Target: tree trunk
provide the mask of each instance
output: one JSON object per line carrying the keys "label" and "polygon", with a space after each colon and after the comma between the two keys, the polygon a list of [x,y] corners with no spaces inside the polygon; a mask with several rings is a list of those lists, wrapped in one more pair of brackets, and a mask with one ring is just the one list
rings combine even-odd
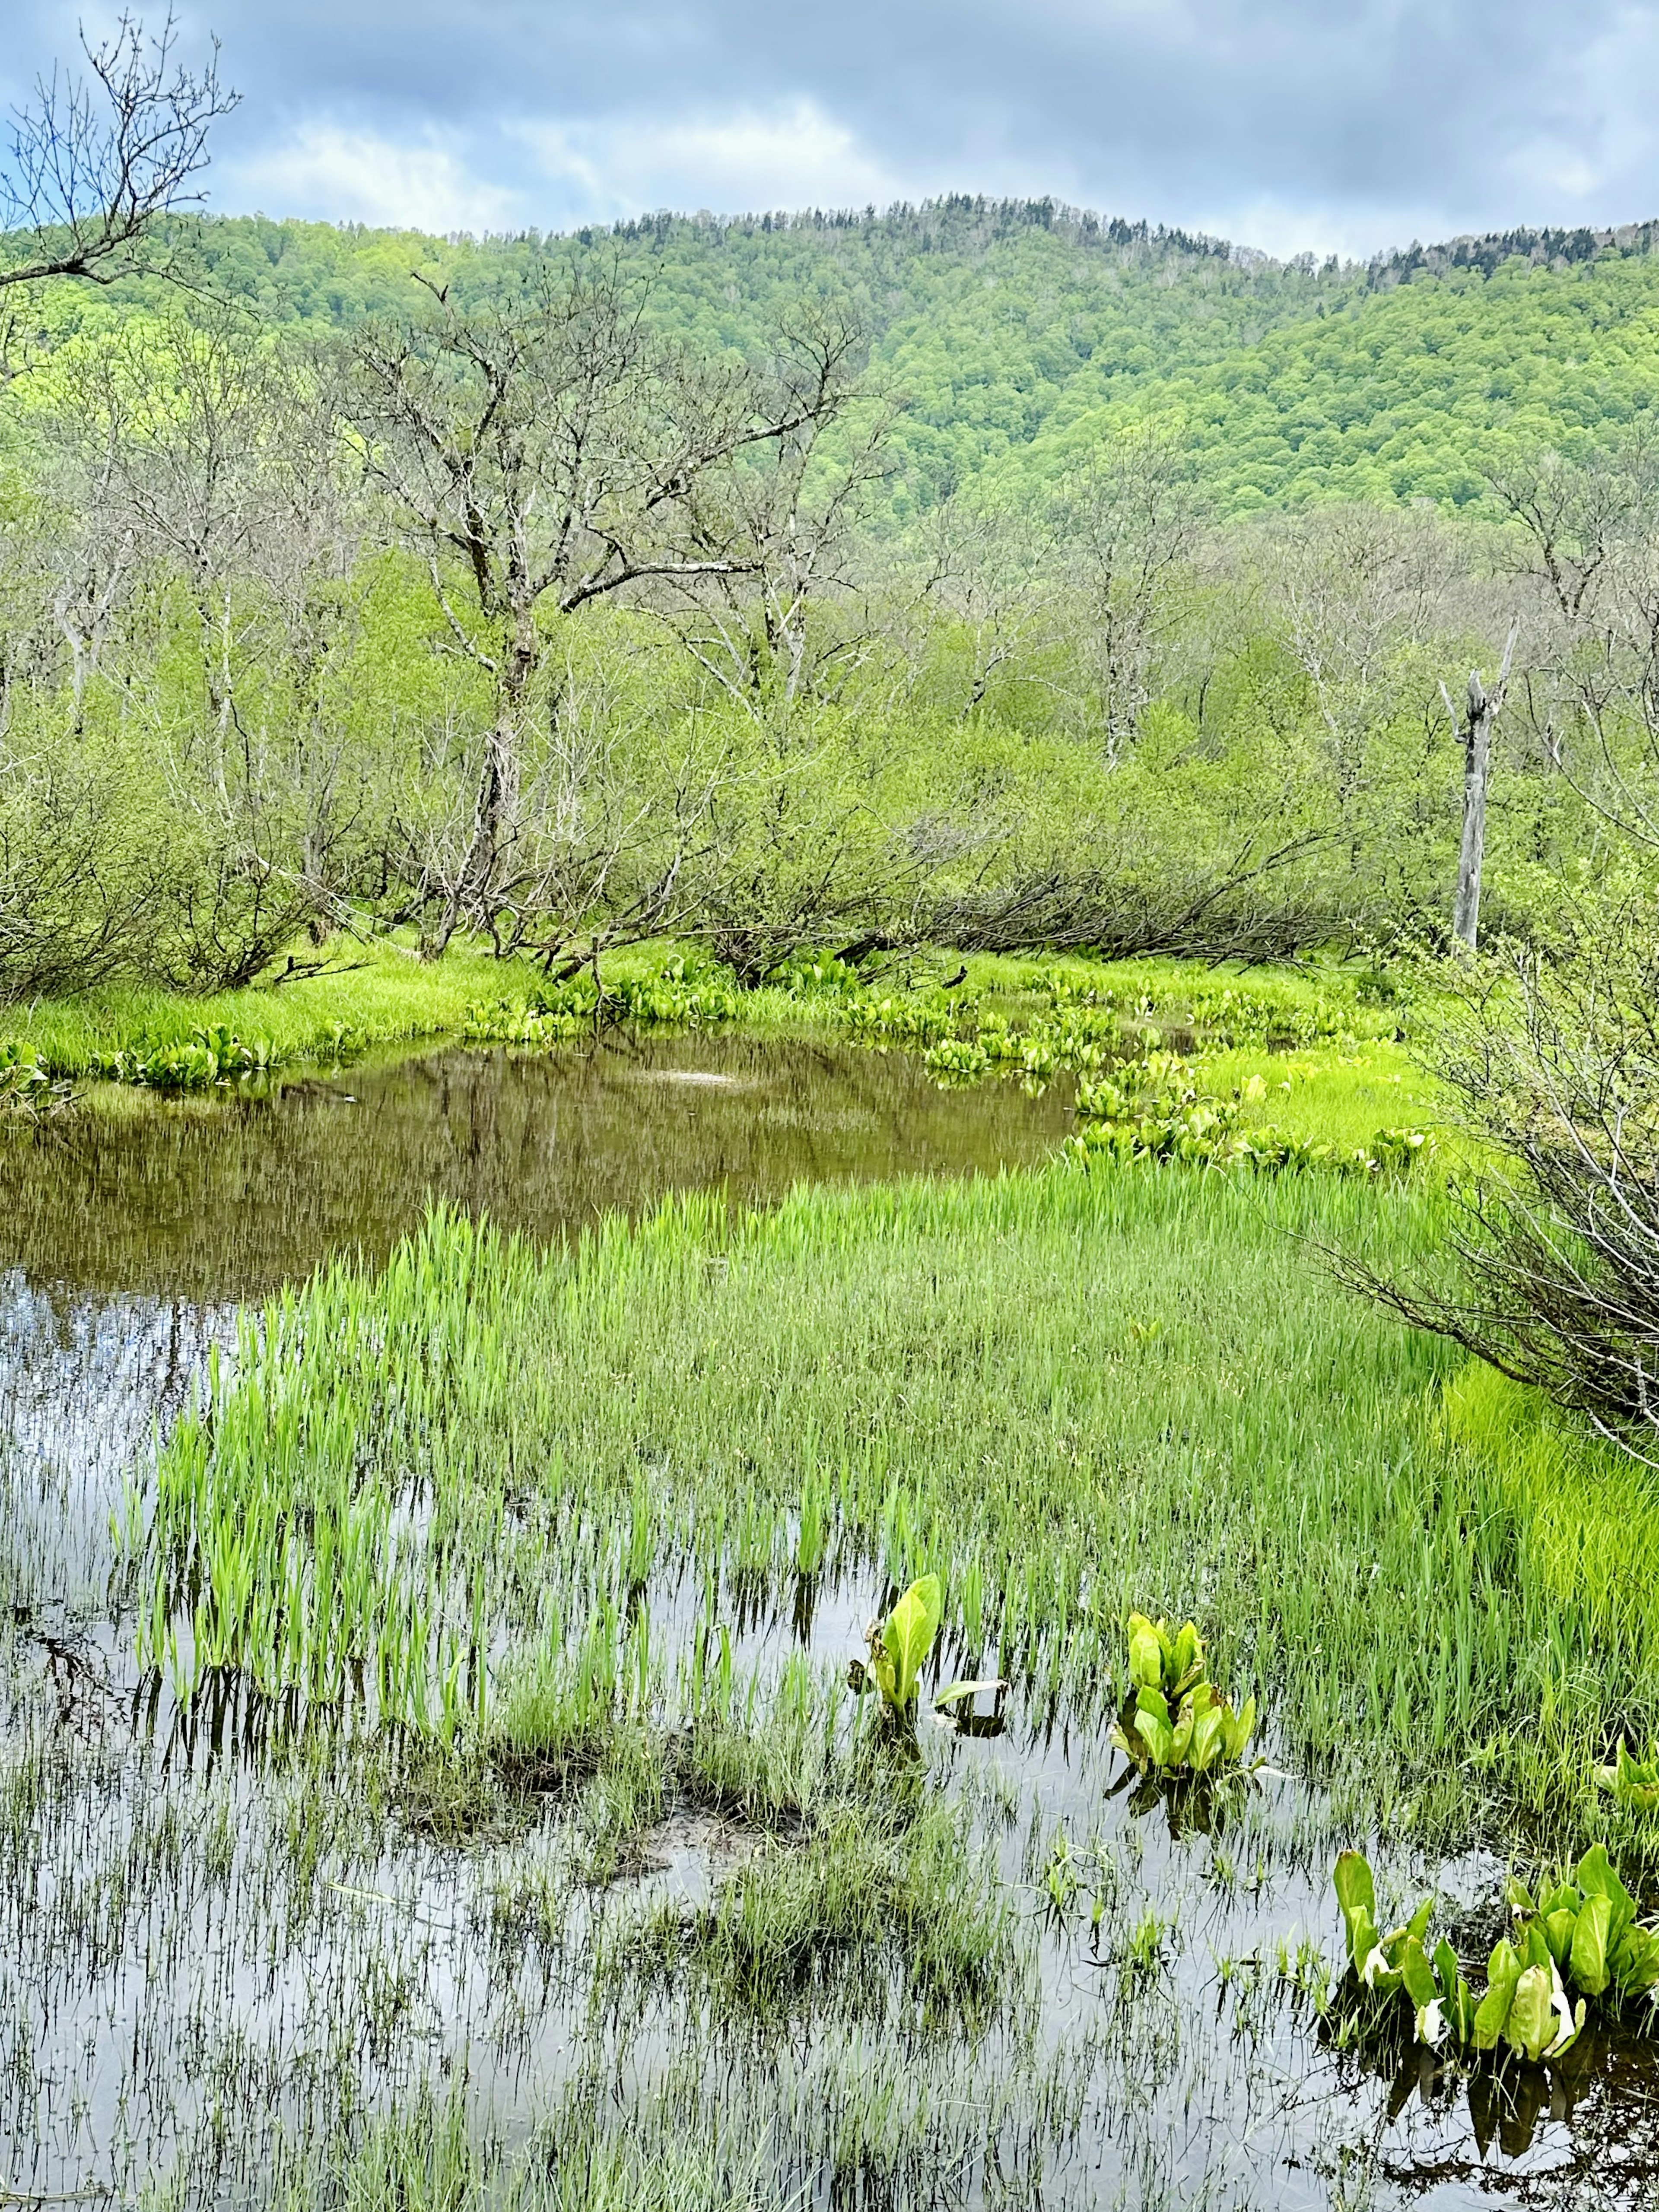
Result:
{"label": "tree trunk", "polygon": [[1471,678],[1471,710],[1464,734],[1465,769],[1462,840],[1452,929],[1454,937],[1470,954],[1476,950],[1484,848],[1492,709],[1491,702],[1480,694],[1478,678]]}
{"label": "tree trunk", "polygon": [[1496,686],[1488,696],[1478,672],[1472,672],[1468,681],[1467,720],[1462,734],[1465,754],[1464,799],[1461,848],[1452,927],[1453,939],[1472,956],[1477,947],[1492,728],[1504,698],[1518,628],[1511,624]]}

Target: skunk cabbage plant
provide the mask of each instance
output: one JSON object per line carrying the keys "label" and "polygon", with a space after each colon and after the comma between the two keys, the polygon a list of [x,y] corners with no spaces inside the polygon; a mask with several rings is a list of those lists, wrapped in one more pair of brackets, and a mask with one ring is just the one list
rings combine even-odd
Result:
{"label": "skunk cabbage plant", "polygon": [[1254,1698],[1237,1714],[1205,1675],[1203,1644],[1192,1621],[1174,1632],[1163,1619],[1155,1623],[1136,1612],[1128,1622],[1129,1674],[1134,1691],[1134,1708],[1127,1727],[1120,1721],[1111,1730],[1111,1741],[1139,1764],[1159,1774],[1204,1776],[1241,1761],[1255,1724]]}
{"label": "skunk cabbage plant", "polygon": [[1518,1917],[1515,1938],[1502,1938],[1489,1954],[1486,1990],[1477,1999],[1460,1971],[1452,1947],[1443,1938],[1431,1955],[1425,1948],[1432,1901],[1425,1900],[1405,1925],[1379,1933],[1372,1874],[1362,1854],[1349,1850],[1338,1858],[1334,1879],[1353,1972],[1379,1997],[1401,1993],[1413,2006],[1416,2034],[1423,2043],[1478,2054],[1508,2050],[1534,2063],[1562,2057],[1583,2033],[1589,1998],[1614,2002],[1659,1989],[1659,1933],[1638,1924],[1633,1902],[1597,1844],[1579,1863],[1573,1882],[1562,1882],[1535,1903],[1518,1881],[1509,1884],[1509,1899]]}
{"label": "skunk cabbage plant", "polygon": [[885,1620],[872,1626],[869,1634],[869,1654],[867,1661],[853,1662],[853,1686],[862,1694],[873,1688],[879,1692],[884,1710],[896,1714],[907,1712],[915,1701],[921,1674],[939,1626],[942,1613],[942,1590],[939,1576],[931,1573],[918,1579],[902,1595]]}

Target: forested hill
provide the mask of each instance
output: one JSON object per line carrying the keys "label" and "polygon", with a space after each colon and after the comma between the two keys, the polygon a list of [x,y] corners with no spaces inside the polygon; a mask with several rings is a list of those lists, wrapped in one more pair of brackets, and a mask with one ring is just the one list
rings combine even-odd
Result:
{"label": "forested hill", "polygon": [[[1607,233],[1515,233],[1402,252],[1366,265],[1273,262],[1223,242],[1032,203],[962,198],[860,215],[661,217],[557,239],[440,240],[417,234],[234,217],[191,222],[179,235],[210,288],[246,299],[273,323],[321,330],[418,308],[413,270],[446,280],[464,302],[516,284],[535,258],[602,254],[652,280],[651,315],[696,345],[759,351],[779,314],[804,295],[846,300],[870,335],[877,374],[904,399],[892,494],[896,520],[977,477],[1011,492],[1062,471],[1071,455],[1115,423],[1153,411],[1184,423],[1218,513],[1340,496],[1467,503],[1481,498],[1485,470],[1513,443],[1583,441],[1650,401],[1659,388],[1659,254],[1651,223]],[[30,309],[49,345],[159,305],[159,289],[127,284],[102,294],[65,287],[37,295]]]}

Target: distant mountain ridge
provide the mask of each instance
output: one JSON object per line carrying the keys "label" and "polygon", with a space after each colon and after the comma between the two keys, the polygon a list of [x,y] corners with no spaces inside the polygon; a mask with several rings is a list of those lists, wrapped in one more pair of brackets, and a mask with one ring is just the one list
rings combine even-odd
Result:
{"label": "distant mountain ridge", "polygon": [[[889,520],[896,525],[963,488],[1010,499],[1040,490],[1100,438],[1149,413],[1180,426],[1213,510],[1221,514],[1337,498],[1480,504],[1490,468],[1516,444],[1593,442],[1659,396],[1659,222],[1589,229],[1522,228],[1409,246],[1360,264],[1304,255],[1283,260],[1187,229],[1101,216],[1058,201],[957,194],[878,210],[647,216],[548,238],[531,233],[479,239],[238,216],[192,218],[174,227],[209,289],[244,300],[275,328],[343,331],[364,318],[419,312],[413,268],[442,278],[466,306],[514,290],[532,262],[604,253],[647,284],[652,319],[700,348],[762,354],[781,313],[805,295],[845,301],[868,334],[873,375],[906,403],[895,437]],[[43,344],[82,342],[163,305],[161,287],[132,282],[100,293],[62,284],[30,297]]]}

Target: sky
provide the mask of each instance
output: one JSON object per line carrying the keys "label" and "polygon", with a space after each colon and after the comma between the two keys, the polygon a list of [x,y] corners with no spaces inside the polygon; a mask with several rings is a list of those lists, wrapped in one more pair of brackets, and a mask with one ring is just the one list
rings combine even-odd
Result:
{"label": "sky", "polygon": [[[179,0],[183,50],[198,58],[215,33],[242,107],[217,130],[209,204],[220,210],[449,230],[562,229],[665,208],[721,213],[887,203],[955,191],[1033,196],[1210,233],[1281,256],[1307,251],[1361,258],[1410,242],[1522,225],[1607,225],[1659,216],[1659,0]],[[0,100],[25,100],[33,78],[112,21],[112,11],[51,0],[7,0]]]}

